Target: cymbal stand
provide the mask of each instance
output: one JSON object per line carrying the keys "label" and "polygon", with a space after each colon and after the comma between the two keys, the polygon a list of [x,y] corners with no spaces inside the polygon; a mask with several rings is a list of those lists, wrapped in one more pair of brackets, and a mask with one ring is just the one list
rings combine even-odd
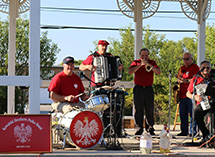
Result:
{"label": "cymbal stand", "polygon": [[[118,88],[114,88],[116,89],[110,90],[110,124],[103,130],[105,131],[109,126],[110,128],[109,133],[107,139],[107,143],[106,148],[110,150],[120,150],[123,148],[120,145],[120,144],[117,138],[118,138],[113,125],[112,118],[114,117],[113,114],[112,104],[116,106],[116,100],[112,100],[113,94],[113,92]],[[114,97],[115,99],[115,94]]]}
{"label": "cymbal stand", "polygon": [[[106,147],[107,143],[106,145],[106,142],[104,138],[104,135],[102,133],[102,135],[99,143],[101,147],[102,146]],[[102,112],[98,112],[99,117],[102,119],[102,116],[104,112],[104,110],[100,111]]]}

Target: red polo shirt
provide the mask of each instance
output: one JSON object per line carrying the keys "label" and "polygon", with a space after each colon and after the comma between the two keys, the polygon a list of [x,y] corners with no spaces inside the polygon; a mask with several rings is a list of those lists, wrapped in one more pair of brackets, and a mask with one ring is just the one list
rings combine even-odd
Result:
{"label": "red polo shirt", "polygon": [[[198,65],[194,64],[191,64],[189,67],[181,66],[178,73],[178,76],[181,75],[181,77],[185,79],[189,79],[193,78],[193,76],[197,74],[199,70],[199,69]],[[187,88],[189,84],[189,83],[181,83],[180,86],[180,92],[179,99],[187,98],[186,97]]]}
{"label": "red polo shirt", "polygon": [[[154,73],[152,69],[150,72],[148,72],[146,71],[145,66],[146,65],[142,66],[134,73],[134,84],[141,86],[152,86],[154,77]],[[140,65],[141,61],[141,59],[137,59],[139,60],[135,60],[130,64],[132,65],[128,68],[130,69],[136,66]],[[159,68],[154,60],[152,60],[148,59],[149,64],[150,64],[155,67],[158,68]]]}
{"label": "red polo shirt", "polygon": [[[80,78],[80,77],[73,73],[71,76],[66,75],[63,71],[55,75],[52,79],[48,89],[49,92],[53,91],[54,92],[60,95],[66,96],[73,95],[75,95],[74,96],[84,92],[84,90],[85,90],[82,82]],[[72,102],[76,103],[79,102],[79,99],[76,99]]]}

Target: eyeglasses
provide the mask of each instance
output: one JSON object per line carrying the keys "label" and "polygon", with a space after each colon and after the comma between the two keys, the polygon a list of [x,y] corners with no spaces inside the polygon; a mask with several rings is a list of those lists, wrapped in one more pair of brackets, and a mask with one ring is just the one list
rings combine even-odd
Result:
{"label": "eyeglasses", "polygon": [[209,70],[211,68],[209,67],[202,67],[203,71],[205,69]]}
{"label": "eyeglasses", "polygon": [[184,60],[188,61],[190,58],[181,58]]}

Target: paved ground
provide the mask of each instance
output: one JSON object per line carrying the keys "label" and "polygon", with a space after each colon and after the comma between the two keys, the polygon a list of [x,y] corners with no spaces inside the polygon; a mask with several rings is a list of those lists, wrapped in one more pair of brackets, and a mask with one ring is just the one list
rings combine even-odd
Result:
{"label": "paved ground", "polygon": [[[126,129],[125,131],[128,137],[124,138],[120,138],[117,140],[113,142],[113,147],[114,146],[119,144],[122,149],[123,150],[109,150],[100,144],[97,144],[94,148],[90,149],[81,149],[70,148],[66,147],[65,150],[61,149],[61,145],[53,144],[53,151],[52,153],[34,154],[28,154],[24,153],[20,154],[0,154],[0,156],[11,156],[16,157],[14,156],[34,157],[38,157],[38,156],[42,157],[49,156],[54,157],[75,156],[124,156],[131,157],[144,155],[145,157],[145,154],[141,154],[139,148],[139,141],[134,137],[135,129]],[[210,148],[204,147],[200,148],[197,146],[193,146],[195,144],[200,140],[198,137],[196,142],[189,137],[182,137],[176,136],[179,132],[179,126],[176,127],[176,131],[170,131],[173,136],[173,139],[171,139],[171,153],[169,154],[160,154],[159,151],[159,136],[158,136],[162,128],[162,125],[156,125],[155,127],[156,131],[155,132],[157,136],[153,136],[153,146],[152,153],[146,155],[149,156],[163,156],[167,155],[186,156],[215,156],[215,152],[214,148]],[[185,146],[184,144],[189,144],[190,142],[192,146]],[[171,130],[172,130],[172,126],[171,125]],[[104,140],[107,141],[107,139]]]}

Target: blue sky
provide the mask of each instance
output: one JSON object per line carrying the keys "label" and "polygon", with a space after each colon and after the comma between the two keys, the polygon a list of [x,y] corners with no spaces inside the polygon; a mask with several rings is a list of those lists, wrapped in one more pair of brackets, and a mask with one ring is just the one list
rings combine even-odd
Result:
{"label": "blue sky", "polygon": [[[106,40],[110,37],[120,40],[119,32],[117,31],[92,30],[74,29],[41,29],[41,32],[48,31],[48,36],[53,42],[57,43],[61,51],[57,56],[57,60],[55,64],[60,64],[65,56],[71,55],[77,60],[86,58],[90,54],[90,50],[94,51],[95,46],[92,42],[101,39],[106,39]],[[41,25],[52,25],[69,26],[94,27],[117,28],[122,28],[126,27],[130,25],[134,27],[133,19],[126,16],[121,13],[113,13],[109,14],[103,13],[101,14],[89,12],[69,11],[49,11],[41,8]],[[197,30],[197,22],[190,19],[186,17],[183,13],[177,14],[165,14],[157,13],[149,18],[143,20],[143,26],[149,25],[151,29],[174,29]],[[41,7],[49,7],[68,8],[91,9],[107,9],[116,10],[120,8],[118,8],[116,0],[41,0]],[[158,11],[182,11],[181,7],[179,2],[168,2],[164,1],[160,3]],[[193,37],[196,35],[193,33],[175,33],[157,32],[160,34],[166,34],[166,39],[175,41],[183,39],[184,36]],[[215,23],[215,13],[211,13],[208,20],[205,22],[210,24]],[[211,8],[212,7],[211,11],[215,11],[215,1],[213,0]],[[5,20],[6,14],[0,13],[0,17]],[[26,13],[28,16],[29,12]]]}

